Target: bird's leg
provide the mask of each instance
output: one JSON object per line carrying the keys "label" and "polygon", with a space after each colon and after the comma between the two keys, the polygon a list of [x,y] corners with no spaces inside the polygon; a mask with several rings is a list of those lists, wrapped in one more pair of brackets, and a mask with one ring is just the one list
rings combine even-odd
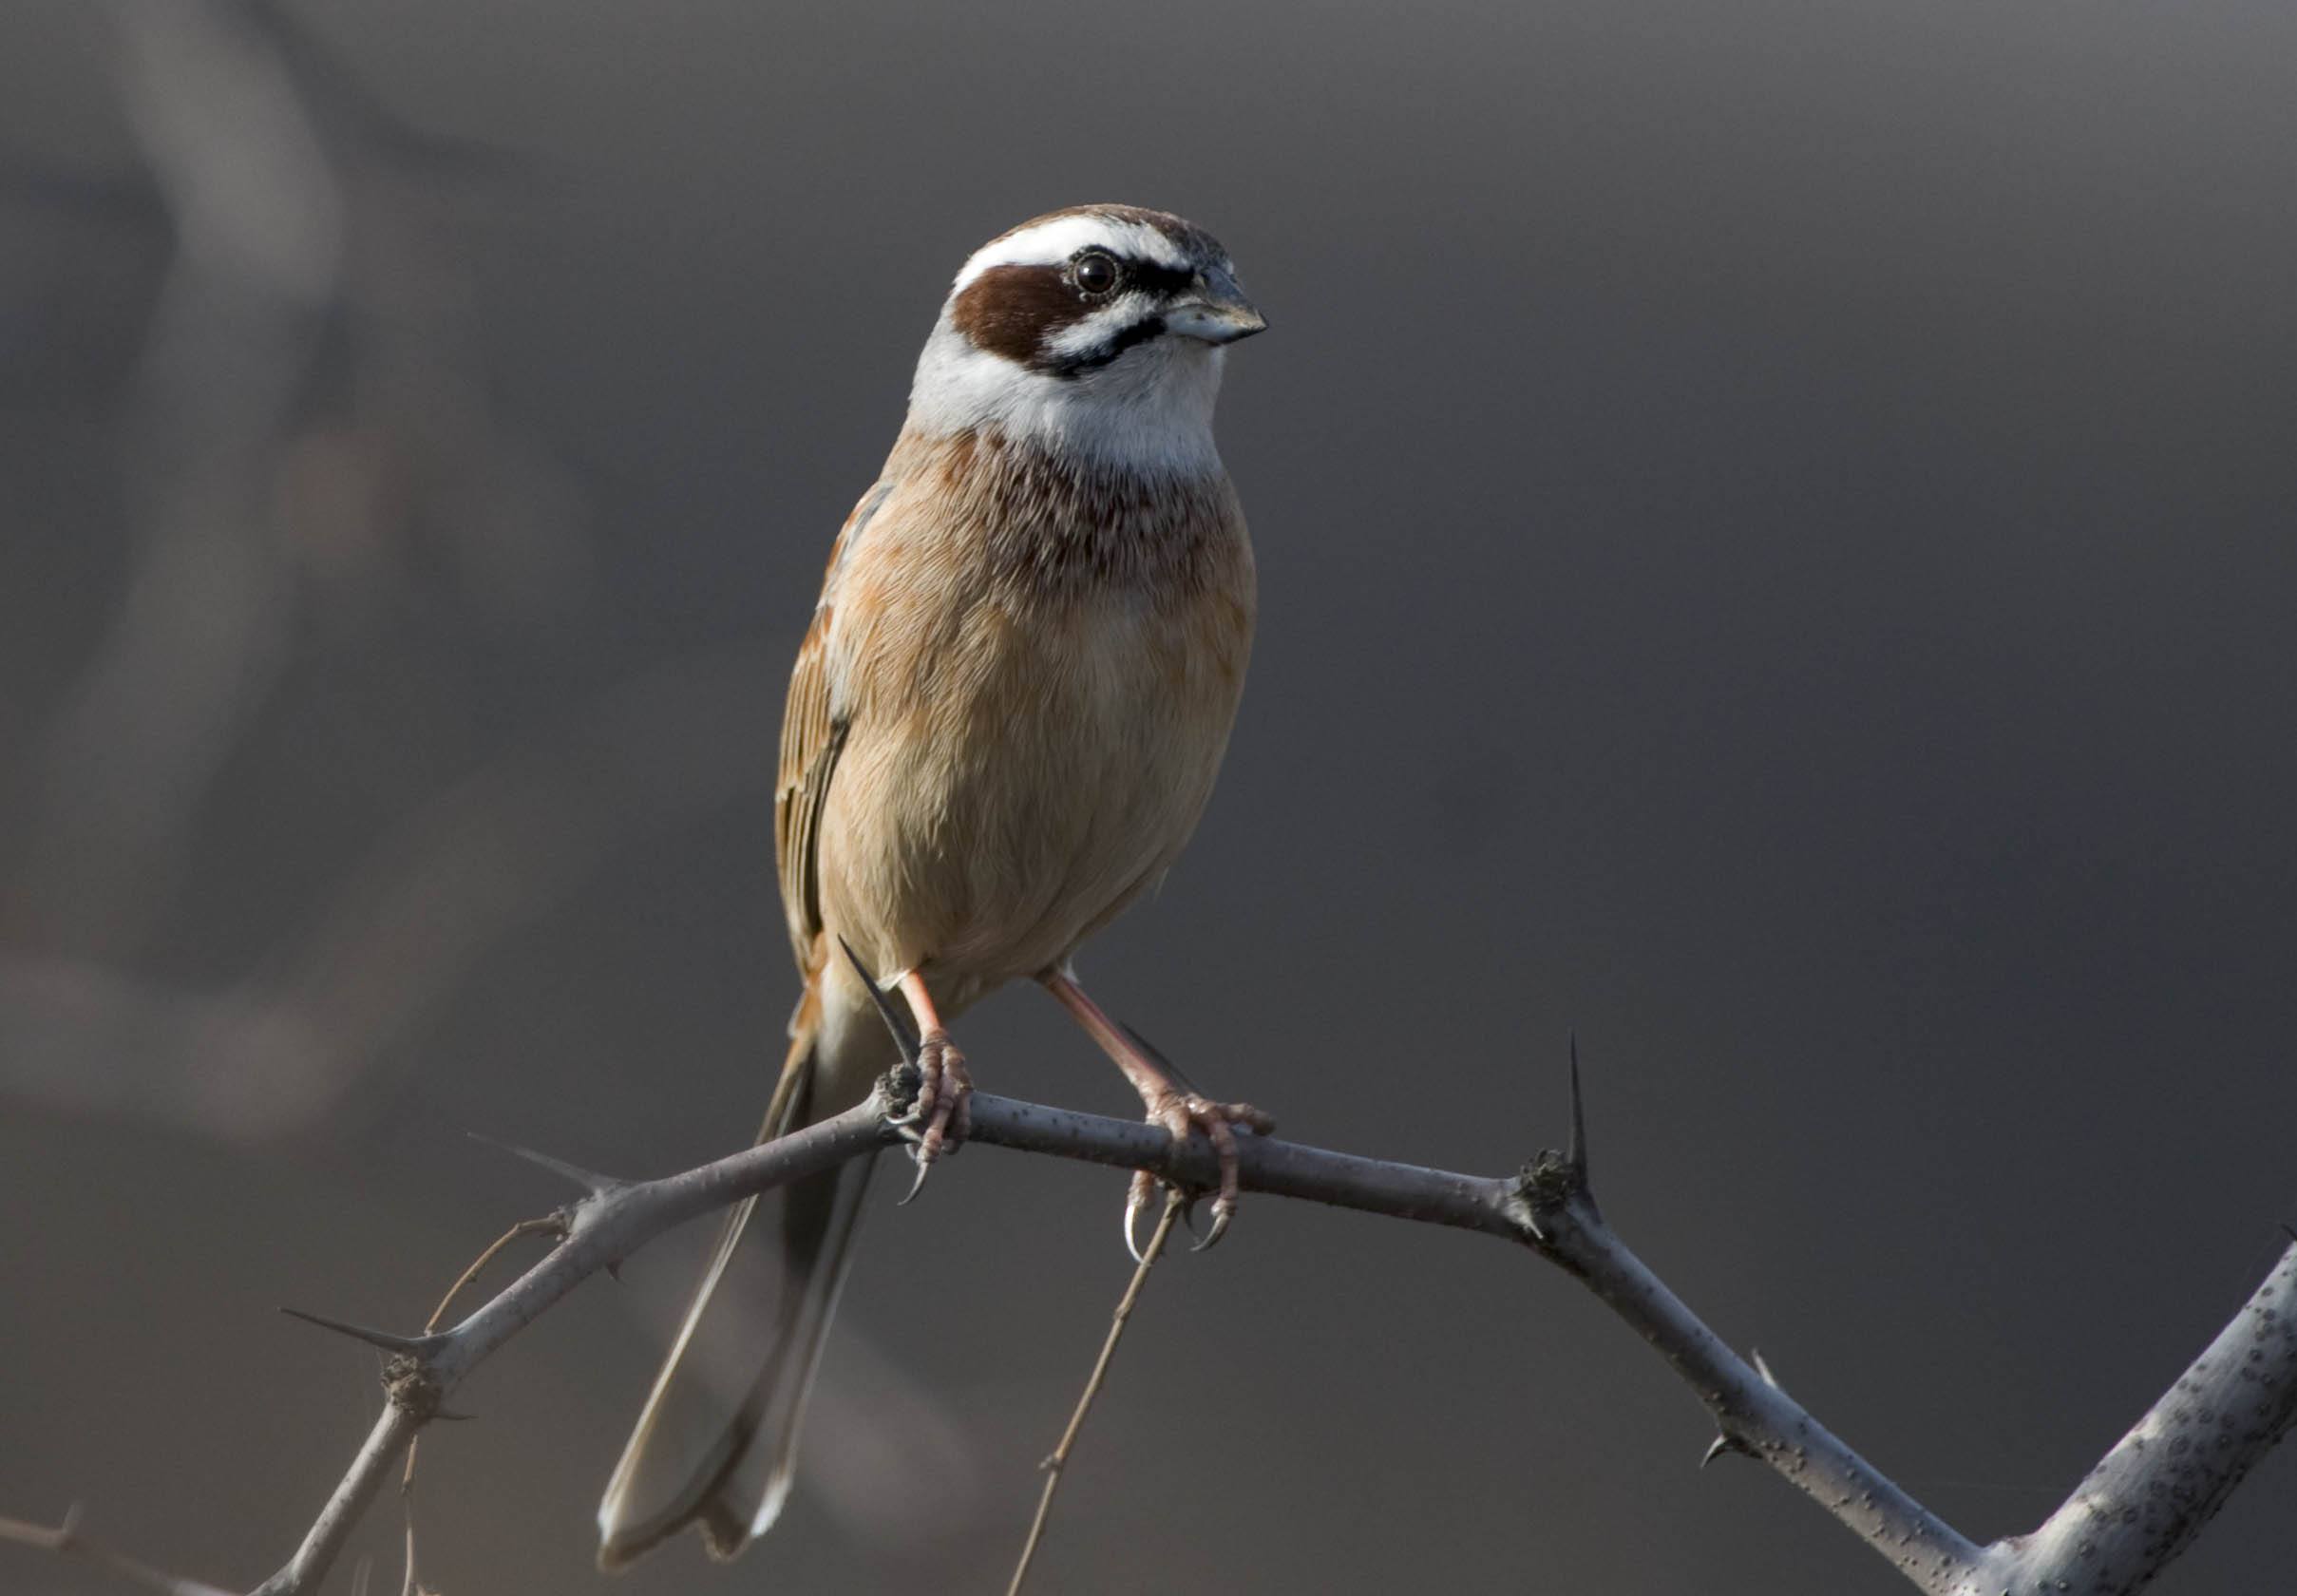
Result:
{"label": "bird's leg", "polygon": [[[1102,1010],[1066,969],[1056,968],[1038,977],[1042,983],[1121,1070],[1143,1098],[1148,1121],[1165,1127],[1175,1139],[1185,1141],[1192,1131],[1203,1131],[1215,1150],[1221,1170],[1211,1226],[1197,1250],[1212,1245],[1225,1232],[1239,1202],[1237,1127],[1263,1136],[1275,1129],[1271,1117],[1246,1103],[1218,1103],[1195,1092],[1156,1052]],[[1141,1256],[1133,1240],[1137,1219],[1154,1190],[1154,1180],[1145,1171],[1136,1171],[1129,1193],[1124,1221],[1127,1244],[1136,1260]]]}
{"label": "bird's leg", "polygon": [[963,1057],[952,1044],[922,978],[914,968],[900,977],[899,986],[910,1006],[921,1033],[916,1061],[921,1079],[910,1120],[920,1128],[915,1155],[917,1177],[905,1202],[916,1195],[931,1168],[946,1147],[961,1140],[968,1127],[968,1102],[973,1086]]}

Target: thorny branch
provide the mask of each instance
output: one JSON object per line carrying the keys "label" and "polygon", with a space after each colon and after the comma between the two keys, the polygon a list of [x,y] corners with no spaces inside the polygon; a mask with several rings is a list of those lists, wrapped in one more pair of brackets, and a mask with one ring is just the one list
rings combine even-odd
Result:
{"label": "thorny branch", "polygon": [[[2292,1243],[2245,1307],[2047,1522],[2033,1532],[1981,1547],[1964,1538],[1841,1441],[1753,1362],[1733,1352],[1609,1228],[1591,1195],[1574,1069],[1571,1144],[1509,1177],[1481,1177],[1376,1160],[1259,1136],[1240,1139],[1243,1188],[1484,1233],[1531,1248],[1580,1280],[1655,1347],[1704,1404],[1719,1434],[1708,1455],[1733,1451],[1759,1460],[1807,1493],[1932,1596],[1990,1596],[2066,1589],[2114,1596],[2136,1591],[2176,1555],[2297,1417],[2297,1242]],[[896,1071],[863,1105],[788,1136],[658,1181],[624,1182],[528,1153],[586,1190],[564,1213],[565,1239],[490,1301],[448,1330],[408,1337],[303,1316],[384,1349],[387,1400],[373,1429],[294,1555],[255,1596],[315,1592],[357,1519],[442,1400],[475,1367],[583,1281],[687,1220],[897,1143],[915,1072]],[[978,1093],[971,1098],[971,1142],[1149,1172],[1188,1190],[1208,1189],[1218,1177],[1212,1151],[1201,1137],[1177,1145],[1159,1128]]]}

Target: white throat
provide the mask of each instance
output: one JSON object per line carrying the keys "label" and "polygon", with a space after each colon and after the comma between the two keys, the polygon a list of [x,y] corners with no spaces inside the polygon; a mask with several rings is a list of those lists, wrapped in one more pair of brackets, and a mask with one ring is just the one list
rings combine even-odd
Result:
{"label": "white throat", "polygon": [[1224,360],[1221,348],[1190,338],[1167,334],[1127,351],[1110,365],[1068,378],[1037,371],[977,347],[954,327],[946,306],[918,360],[906,427],[928,437],[993,428],[1056,452],[1130,470],[1196,473],[1220,469],[1211,426]]}

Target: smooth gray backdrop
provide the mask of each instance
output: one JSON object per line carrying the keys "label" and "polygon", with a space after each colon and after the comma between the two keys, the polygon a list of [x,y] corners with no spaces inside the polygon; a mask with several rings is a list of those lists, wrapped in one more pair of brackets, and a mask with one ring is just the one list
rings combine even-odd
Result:
{"label": "smooth gray backdrop", "polygon": [[[2239,1304],[2297,1217],[2297,13],[2282,3],[1143,5],[305,0],[288,12],[402,124],[399,180],[447,269],[416,366],[459,361],[462,410],[347,375],[331,323],[289,408],[303,443],[266,489],[278,630],[136,911],[76,925],[50,833],[88,806],[50,775],[56,739],[131,581],[141,443],[126,418],[170,256],[98,8],[18,0],[0,13],[0,883],[15,893],[0,990],[0,1513],[50,1517],[78,1498],[118,1544],[217,1583],[254,1582],[282,1559],[372,1418],[372,1358],[273,1315],[279,1302],[408,1328],[479,1244],[562,1193],[462,1133],[475,1129],[621,1172],[663,1171],[740,1145],[766,1101],[794,986],[773,885],[768,777],[784,678],[832,534],[894,434],[914,353],[961,257],[1035,211],[1102,198],[1178,209],[1224,238],[1273,330],[1233,352],[1220,431],[1261,551],[1263,625],[1230,762],[1199,839],[1167,885],[1089,950],[1087,978],[1208,1089],[1261,1103],[1300,1138],[1471,1170],[1508,1169],[1562,1134],[1566,1035],[1579,1035],[1604,1210],[1694,1306],[1871,1458],[1976,1537],[2039,1520]],[[1071,1473],[1041,1570],[1045,1592],[1890,1592],[1897,1576],[1777,1479],[1737,1459],[1696,1470],[1709,1430],[1663,1366],[1564,1276],[1488,1242],[1249,1199],[1227,1244],[1159,1272]],[[591,1569],[591,1513],[701,1236],[582,1292],[482,1371],[423,1450],[424,1573],[446,1592],[1001,1591],[1050,1449],[1124,1280],[1118,1176],[978,1150],[869,1221],[787,1525],[728,1569],[683,1543],[610,1586]],[[969,1016],[961,1036],[985,1088],[1122,1112],[1130,1093],[1038,993],[1012,991]],[[2297,1548],[2297,1467],[2278,1456],[2158,1588],[2172,1596],[2285,1589]],[[0,1547],[0,1586],[94,1593],[106,1580]],[[354,227],[347,256],[387,291],[419,272]],[[397,1579],[388,1506],[359,1544]],[[283,991],[294,1017],[236,1023]]]}

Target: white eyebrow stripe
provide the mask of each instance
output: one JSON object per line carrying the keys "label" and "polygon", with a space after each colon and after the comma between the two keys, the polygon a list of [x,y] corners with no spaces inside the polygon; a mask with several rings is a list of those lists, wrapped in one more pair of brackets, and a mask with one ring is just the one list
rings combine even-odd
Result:
{"label": "white eyebrow stripe", "polygon": [[960,292],[988,269],[998,266],[1063,264],[1079,250],[1097,244],[1117,254],[1185,271],[1194,265],[1187,254],[1159,228],[1101,215],[1086,213],[1058,217],[986,244],[967,260],[955,280],[952,293]]}

